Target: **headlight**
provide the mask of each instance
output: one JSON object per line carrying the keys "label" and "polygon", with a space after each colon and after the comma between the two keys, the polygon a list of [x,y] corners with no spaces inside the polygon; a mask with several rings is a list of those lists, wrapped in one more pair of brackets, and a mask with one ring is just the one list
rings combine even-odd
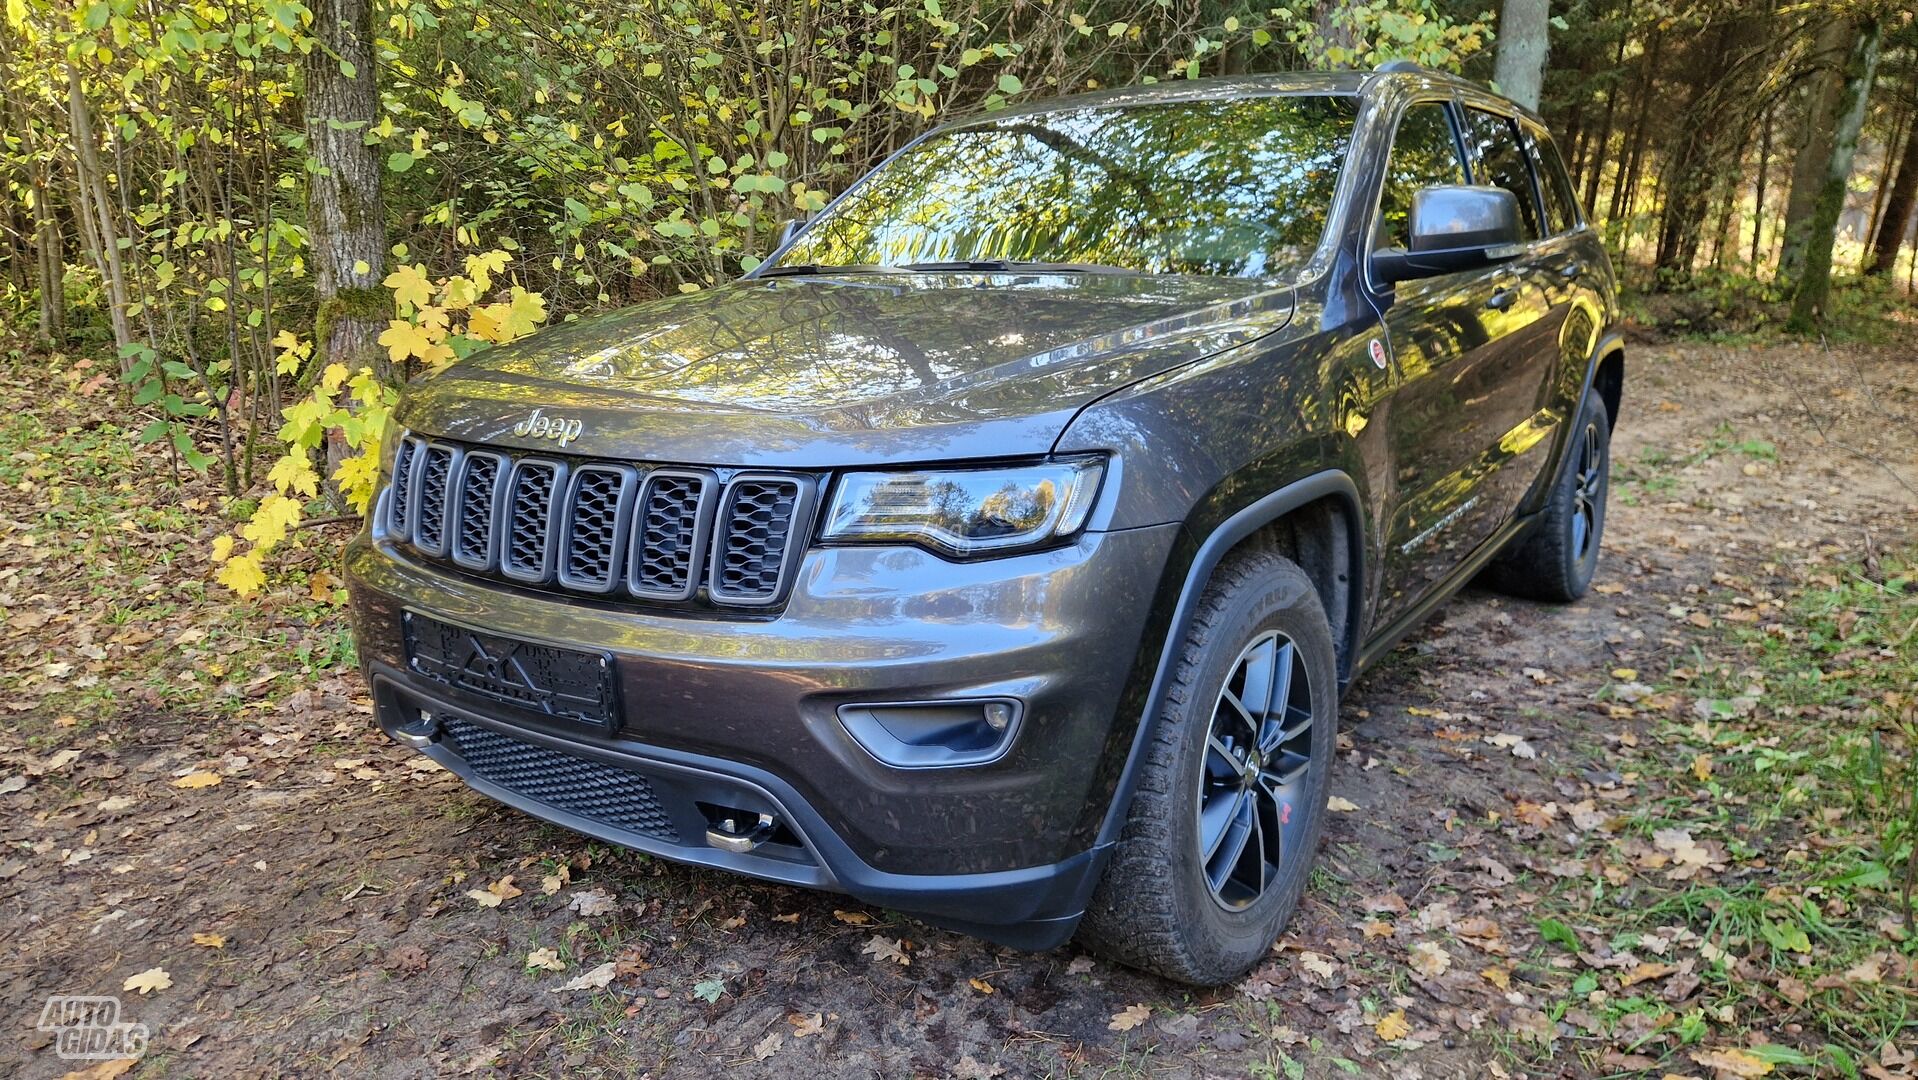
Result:
{"label": "headlight", "polygon": [[849,473],[841,477],[825,522],[823,538],[828,541],[906,541],[962,557],[1036,546],[1075,533],[1085,525],[1104,470],[1102,460],[1087,457],[1014,467]]}

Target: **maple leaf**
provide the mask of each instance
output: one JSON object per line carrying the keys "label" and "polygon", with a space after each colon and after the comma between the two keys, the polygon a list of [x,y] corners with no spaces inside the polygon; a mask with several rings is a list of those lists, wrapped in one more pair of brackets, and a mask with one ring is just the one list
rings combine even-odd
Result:
{"label": "maple leaf", "polygon": [[278,460],[268,474],[268,479],[282,494],[297,492],[308,497],[317,497],[318,477],[303,453],[287,454]]}
{"label": "maple leaf", "polygon": [[250,553],[244,556],[234,557],[224,562],[216,576],[216,581],[242,598],[249,597],[265,584],[265,576],[255,556]]}
{"label": "maple leaf", "polygon": [[199,789],[217,785],[223,782],[223,777],[217,773],[201,770],[195,770],[172,781],[173,786],[188,789]]}
{"label": "maple leaf", "polygon": [[235,536],[229,533],[223,533],[212,541],[211,559],[216,564],[226,562],[230,556],[237,540]]}
{"label": "maple leaf", "polygon": [[1123,1032],[1131,1030],[1142,1024],[1150,1017],[1152,1010],[1149,1005],[1139,1003],[1128,1006],[1119,1012],[1113,1014],[1107,1025],[1108,1029],[1115,1032]]}
{"label": "maple leaf", "polygon": [[474,305],[483,289],[472,279],[464,276],[453,276],[447,280],[442,292],[441,301],[442,306],[451,310],[462,310]]}
{"label": "maple leaf", "polygon": [[495,343],[502,343],[511,339],[503,327],[510,310],[507,304],[496,303],[472,308],[469,312],[466,332],[468,336]]}
{"label": "maple leaf", "polygon": [[861,950],[863,954],[870,956],[876,961],[891,961],[903,966],[909,966],[912,960],[905,950],[903,939],[890,939],[875,934]]}
{"label": "maple leaf", "polygon": [[465,269],[477,292],[484,293],[491,285],[492,275],[502,272],[512,258],[510,253],[500,250],[495,250],[482,254],[468,255],[465,260]]}
{"label": "maple leaf", "polygon": [[169,974],[161,967],[157,966],[128,977],[123,984],[123,991],[137,991],[143,996],[149,993],[169,988],[173,984]]}
{"label": "maple leaf", "polygon": [[434,351],[435,345],[428,330],[407,320],[394,319],[389,321],[389,327],[379,335],[378,343],[388,349],[390,359],[397,364],[411,357],[424,357]]}
{"label": "maple leaf", "polygon": [[530,333],[547,318],[543,299],[539,294],[530,292],[519,286],[514,286],[511,290],[507,316],[502,325],[511,338],[517,338]]}
{"label": "maple leaf", "polygon": [[396,303],[418,307],[423,307],[431,302],[433,291],[432,285],[421,265],[401,265],[385,278],[382,284],[393,291]]}
{"label": "maple leaf", "polygon": [[1412,1029],[1403,1009],[1398,1009],[1381,1018],[1374,1026],[1375,1033],[1385,1042],[1393,1042],[1405,1038],[1410,1035]]}

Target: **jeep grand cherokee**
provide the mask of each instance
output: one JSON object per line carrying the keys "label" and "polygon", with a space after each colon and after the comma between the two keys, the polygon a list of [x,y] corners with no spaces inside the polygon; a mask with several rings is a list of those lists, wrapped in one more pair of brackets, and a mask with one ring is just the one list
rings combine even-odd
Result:
{"label": "jeep grand cherokee", "polygon": [[1469,578],[1542,600],[1577,599],[1592,580],[1606,508],[1608,440],[1623,384],[1612,272],[1538,117],[1467,82],[1392,64],[1378,72],[1213,79],[1065,98],[936,127],[882,163],[737,282],[579,321],[477,355],[410,389],[387,446],[384,489],[348,559],[358,637],[383,728],[488,794],[534,815],[646,853],[851,895],[1005,943],[1043,949],[1072,938],[1122,961],[1201,985],[1234,978],[1265,954],[1301,896],[1325,816],[1339,695],[1357,673]]}

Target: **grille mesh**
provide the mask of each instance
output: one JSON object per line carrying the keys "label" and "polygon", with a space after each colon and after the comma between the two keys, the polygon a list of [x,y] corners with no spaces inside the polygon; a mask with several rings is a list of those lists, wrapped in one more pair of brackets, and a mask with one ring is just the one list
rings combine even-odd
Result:
{"label": "grille mesh", "polygon": [[615,576],[623,504],[630,494],[628,475],[622,470],[601,466],[587,466],[577,473],[568,510],[567,544],[562,553],[564,575],[568,584],[583,588],[600,589],[611,585]]}
{"label": "grille mesh", "polygon": [[409,500],[413,488],[412,481],[417,452],[424,445],[413,439],[402,440],[397,450],[390,492],[389,523],[391,529],[396,535],[409,536],[410,514]]}
{"label": "grille mesh", "polygon": [[502,469],[502,459],[488,453],[472,453],[466,458],[453,552],[456,560],[483,567],[491,560],[495,499]]}
{"label": "grille mesh", "polygon": [[707,487],[706,479],[696,476],[666,475],[653,478],[646,489],[637,526],[632,581],[634,591],[674,597],[691,592],[701,523],[700,518]]}
{"label": "grille mesh", "polygon": [[552,497],[557,477],[557,469],[545,462],[520,462],[516,470],[508,512],[509,529],[501,560],[508,571],[543,579],[546,572]]}
{"label": "grille mesh", "polygon": [[448,559],[469,570],[500,575],[528,585],[598,593],[620,592],[652,602],[686,602],[702,596],[714,604],[765,607],[783,599],[798,536],[807,524],[816,480],[810,477],[746,472],[726,483],[709,471],[671,467],[649,470],[620,463],[512,454],[439,442],[408,433],[397,448],[386,513],[389,534],[430,559]]}
{"label": "grille mesh", "polygon": [[603,763],[529,743],[456,716],[443,715],[443,729],[453,751],[482,778],[526,798],[596,822],[677,843],[678,833],[647,780],[638,775]]}
{"label": "grille mesh", "polygon": [[429,446],[425,449],[419,476],[419,491],[416,528],[416,542],[421,548],[436,552],[444,550],[446,534],[446,509],[448,483],[453,462],[453,452],[446,447]]}
{"label": "grille mesh", "polygon": [[715,588],[727,596],[745,600],[767,600],[777,595],[799,491],[796,482],[772,479],[737,480],[729,489],[724,515],[723,540]]}

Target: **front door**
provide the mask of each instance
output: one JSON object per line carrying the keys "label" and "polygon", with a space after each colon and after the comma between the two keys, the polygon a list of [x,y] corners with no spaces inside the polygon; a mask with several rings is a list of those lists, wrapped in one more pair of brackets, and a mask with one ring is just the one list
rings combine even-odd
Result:
{"label": "front door", "polygon": [[[1394,475],[1378,618],[1388,624],[1412,608],[1493,535],[1511,514],[1514,502],[1504,491],[1500,468],[1531,445],[1528,425],[1552,358],[1551,294],[1523,258],[1495,267],[1399,283],[1375,293],[1398,382],[1386,416]],[[1462,183],[1467,174],[1460,145],[1480,146],[1472,109],[1461,129],[1453,105],[1433,102],[1410,106],[1398,124],[1382,187],[1375,241],[1379,246],[1406,246],[1407,215],[1413,192],[1426,185]],[[1538,205],[1527,170],[1519,195],[1523,238],[1528,243],[1540,237]],[[1505,161],[1475,153],[1471,182],[1506,186]],[[1510,149],[1525,163],[1514,129]]]}

